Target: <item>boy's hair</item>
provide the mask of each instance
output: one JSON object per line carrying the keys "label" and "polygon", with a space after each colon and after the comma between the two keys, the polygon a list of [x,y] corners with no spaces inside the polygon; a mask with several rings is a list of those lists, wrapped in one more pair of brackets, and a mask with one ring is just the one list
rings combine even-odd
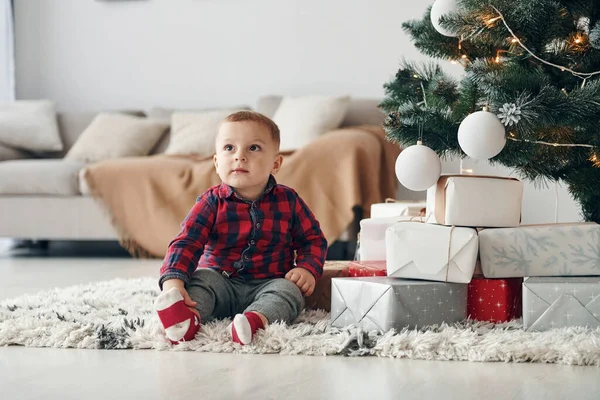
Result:
{"label": "boy's hair", "polygon": [[280,132],[278,126],[268,117],[262,114],[257,112],[244,110],[233,113],[226,117],[221,123],[230,122],[240,122],[249,121],[257,123],[265,127],[269,130],[271,137],[276,144],[278,149],[280,144]]}

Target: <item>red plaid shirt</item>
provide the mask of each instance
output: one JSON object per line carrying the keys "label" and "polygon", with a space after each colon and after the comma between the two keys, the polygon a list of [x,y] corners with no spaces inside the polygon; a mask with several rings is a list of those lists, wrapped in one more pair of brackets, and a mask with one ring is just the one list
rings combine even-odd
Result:
{"label": "red plaid shirt", "polygon": [[[163,281],[174,278],[189,283],[192,275],[197,268],[211,268],[222,273],[225,277],[239,277],[245,280],[279,278],[284,277],[289,270],[295,267],[306,268],[316,278],[321,276],[327,249],[327,242],[323,235],[318,222],[306,204],[293,189],[276,183],[275,178],[271,176],[263,194],[255,202],[239,198],[231,187],[223,183],[209,189],[199,197],[182,224],[180,233],[169,245],[160,273],[159,285],[162,289]],[[294,264],[294,249],[298,253]]]}

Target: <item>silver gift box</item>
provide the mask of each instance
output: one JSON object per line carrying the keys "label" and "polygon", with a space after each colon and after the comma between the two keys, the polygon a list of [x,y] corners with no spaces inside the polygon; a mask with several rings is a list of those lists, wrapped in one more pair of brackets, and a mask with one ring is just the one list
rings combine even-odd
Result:
{"label": "silver gift box", "polygon": [[591,276],[600,275],[600,225],[595,223],[563,223],[559,224],[525,225],[515,228],[484,229],[479,232],[479,247],[482,270],[485,278],[534,277],[546,276],[550,277],[563,276]]}
{"label": "silver gift box", "polygon": [[467,296],[467,284],[411,280],[386,277],[360,277],[356,278],[332,278],[331,309],[331,324],[336,327],[343,327],[351,325],[357,325],[368,331],[375,330],[385,332],[391,329],[400,330],[406,327],[411,328],[437,324],[458,322],[466,318]]}
{"label": "silver gift box", "polygon": [[542,331],[554,328],[574,326],[583,326],[591,328],[600,328],[600,277],[530,277],[523,282],[523,321],[524,329],[531,331]]}

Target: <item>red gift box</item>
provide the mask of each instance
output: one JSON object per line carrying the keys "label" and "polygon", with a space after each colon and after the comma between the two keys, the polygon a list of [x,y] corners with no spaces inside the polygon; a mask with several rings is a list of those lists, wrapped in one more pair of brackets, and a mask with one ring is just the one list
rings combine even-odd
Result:
{"label": "red gift box", "polygon": [[473,278],[468,286],[467,316],[474,320],[494,322],[496,323],[505,322],[522,317],[522,278],[498,279]]}
{"label": "red gift box", "polygon": [[372,261],[353,261],[348,264],[349,272],[349,277],[358,277],[381,276],[387,276],[386,264],[386,260],[378,261]]}

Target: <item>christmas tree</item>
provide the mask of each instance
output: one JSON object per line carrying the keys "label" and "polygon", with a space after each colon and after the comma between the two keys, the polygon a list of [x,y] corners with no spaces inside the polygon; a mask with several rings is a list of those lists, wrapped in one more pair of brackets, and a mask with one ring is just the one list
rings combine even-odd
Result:
{"label": "christmas tree", "polygon": [[465,157],[469,152],[457,133],[467,120],[485,107],[501,127],[501,143],[498,149],[498,138],[490,139],[489,125],[485,124],[468,138],[480,141],[485,149],[491,139],[497,151],[476,158],[490,158],[491,163],[514,168],[521,178],[536,181],[562,181],[581,207],[584,220],[600,222],[600,0],[436,0],[420,20],[404,22],[403,28],[411,37],[419,51],[429,56],[462,64],[466,71],[460,83],[446,75],[438,65],[403,62],[394,79],[384,85],[386,95],[380,106],[388,115],[384,125],[389,139],[404,146],[414,145],[419,139],[441,157]]}

